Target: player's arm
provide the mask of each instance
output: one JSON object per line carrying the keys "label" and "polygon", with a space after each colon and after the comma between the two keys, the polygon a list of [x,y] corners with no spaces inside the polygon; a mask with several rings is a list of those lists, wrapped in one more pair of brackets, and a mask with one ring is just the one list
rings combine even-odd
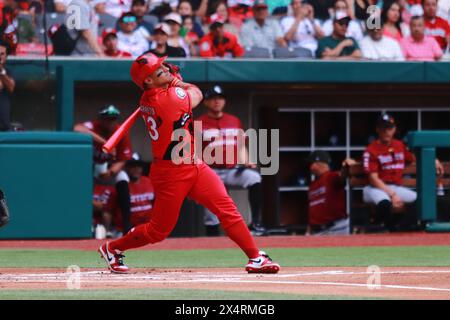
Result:
{"label": "player's arm", "polygon": [[93,131],[87,127],[84,124],[80,123],[79,123],[74,126],[74,131],[82,133],[90,134],[93,138],[94,141],[102,145],[106,143],[106,139],[105,139],[98,134]]}
{"label": "player's arm", "polygon": [[108,170],[111,176],[114,176],[118,174],[124,168],[126,161],[120,161],[113,163]]}
{"label": "player's arm", "polygon": [[174,86],[179,87],[187,91],[188,95],[190,99],[191,108],[193,109],[198,106],[203,99],[203,95],[201,91],[196,85],[184,82],[176,78],[172,81],[171,86]]}

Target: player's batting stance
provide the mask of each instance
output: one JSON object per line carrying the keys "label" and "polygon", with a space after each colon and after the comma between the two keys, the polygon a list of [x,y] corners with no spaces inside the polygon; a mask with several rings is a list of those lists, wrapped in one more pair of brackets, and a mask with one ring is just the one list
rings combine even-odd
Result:
{"label": "player's batting stance", "polygon": [[[154,159],[150,174],[155,190],[156,201],[154,205],[153,214],[150,222],[131,229],[126,235],[121,238],[103,245],[98,250],[107,263],[110,270],[116,273],[125,273],[129,271],[128,267],[123,263],[123,251],[162,241],[170,234],[176,224],[182,203],[187,196],[204,206],[217,215],[226,233],[245,253],[250,258],[245,270],[250,273],[277,273],[281,267],[272,261],[266,253],[259,251],[249,230],[233,202],[227,193],[223,183],[210,167],[205,164],[194,161],[194,142],[192,109],[200,103],[203,97],[199,88],[192,84],[182,82],[177,74],[173,75],[169,65],[163,64],[166,57],[158,58],[149,52],[137,58],[133,63],[131,69],[132,81],[144,91],[140,101],[140,109],[141,115],[145,122],[151,139]],[[179,142],[172,141],[172,133],[178,129],[185,129],[189,134],[182,141],[191,145],[190,154],[185,154],[173,152]],[[175,164],[172,153],[189,159],[188,163]]]}

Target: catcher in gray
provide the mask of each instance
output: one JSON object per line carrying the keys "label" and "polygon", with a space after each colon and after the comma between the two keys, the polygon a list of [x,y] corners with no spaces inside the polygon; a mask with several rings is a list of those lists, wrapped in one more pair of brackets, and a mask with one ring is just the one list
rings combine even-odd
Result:
{"label": "catcher in gray", "polygon": [[4,226],[5,225],[9,222],[10,218],[9,212],[4,194],[1,189],[0,191],[0,227]]}
{"label": "catcher in gray", "polygon": [[[223,111],[226,105],[226,97],[224,91],[219,85],[215,85],[204,93],[204,104],[207,110],[206,114],[199,117],[198,120],[202,122],[203,149],[214,146],[223,148],[223,158],[221,163],[208,163],[222,180],[226,187],[240,187],[248,190],[248,196],[252,217],[252,222],[249,228],[254,236],[259,236],[266,235],[267,231],[260,223],[261,183],[262,179],[260,174],[257,170],[257,165],[249,162],[247,155],[248,151],[246,147],[240,148],[237,144],[237,138],[243,128],[241,121],[235,116]],[[219,235],[219,219],[206,208],[204,223],[206,227],[207,236],[214,236]],[[227,154],[229,148],[234,149],[232,159],[228,159]],[[244,164],[240,164],[246,159]]]}

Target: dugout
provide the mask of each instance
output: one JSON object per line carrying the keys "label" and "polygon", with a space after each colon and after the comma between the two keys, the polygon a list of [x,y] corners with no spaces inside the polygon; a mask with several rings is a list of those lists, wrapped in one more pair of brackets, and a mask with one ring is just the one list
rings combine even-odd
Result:
{"label": "dugout", "polygon": [[[220,83],[227,92],[227,111],[240,117],[246,127],[280,129],[280,170],[277,175],[264,177],[263,185],[264,191],[263,215],[265,224],[273,227],[284,226],[293,232],[302,233],[306,222],[306,187],[303,182],[308,178],[303,158],[313,149],[325,149],[331,153],[335,164],[347,156],[359,157],[364,147],[374,133],[373,122],[378,112],[382,110],[390,111],[398,118],[400,139],[413,130],[450,130],[450,62],[343,62],[323,61],[197,60],[171,60],[180,66],[186,80],[197,82],[202,89],[214,83]],[[133,111],[139,99],[139,91],[129,80],[128,69],[131,61],[74,59],[51,58],[46,72],[44,60],[11,59],[10,64],[15,75],[19,81],[13,103],[13,120],[20,121],[28,130],[69,130],[74,122],[92,118],[100,105],[115,103],[126,115]],[[174,235],[202,235],[201,213],[197,207],[189,204],[183,208],[187,212],[180,222]],[[147,160],[151,159],[148,139],[142,122],[138,122],[131,131],[133,145]],[[443,160],[450,160],[450,151],[443,149],[437,149],[438,156]],[[244,203],[245,195],[239,195],[237,205]],[[200,106],[194,114],[201,114],[204,110]]]}

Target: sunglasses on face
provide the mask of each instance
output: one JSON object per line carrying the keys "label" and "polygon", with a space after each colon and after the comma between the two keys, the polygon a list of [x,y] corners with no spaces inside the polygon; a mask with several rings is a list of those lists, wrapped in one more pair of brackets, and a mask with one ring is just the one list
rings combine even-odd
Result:
{"label": "sunglasses on face", "polygon": [[123,23],[131,23],[136,22],[136,17],[132,16],[126,16],[128,17],[124,17],[122,20]]}
{"label": "sunglasses on face", "polygon": [[340,20],[336,22],[341,26],[345,26],[348,27],[349,23],[349,21],[345,20]]}

